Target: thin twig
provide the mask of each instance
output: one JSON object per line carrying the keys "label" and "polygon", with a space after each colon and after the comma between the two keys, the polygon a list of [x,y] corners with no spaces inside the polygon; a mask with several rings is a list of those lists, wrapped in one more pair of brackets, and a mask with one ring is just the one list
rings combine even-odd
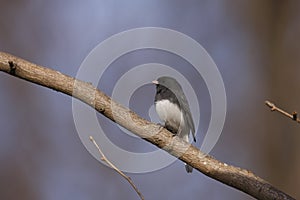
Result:
{"label": "thin twig", "polygon": [[297,121],[295,122],[300,123],[300,119],[298,117],[297,111],[296,113],[295,111],[291,114],[279,108],[273,103],[269,101],[265,101],[265,104],[272,109],[270,110],[272,111],[276,111],[282,114],[287,117],[288,117],[294,121]]}
{"label": "thin twig", "polygon": [[142,194],[138,189],[133,182],[130,177],[126,176],[125,174],[109,161],[101,150],[99,146],[96,142],[92,136],[89,137],[89,138],[93,143],[98,150],[101,156],[101,160],[105,162],[118,173],[126,179],[134,189],[141,199],[144,200],[144,198]]}

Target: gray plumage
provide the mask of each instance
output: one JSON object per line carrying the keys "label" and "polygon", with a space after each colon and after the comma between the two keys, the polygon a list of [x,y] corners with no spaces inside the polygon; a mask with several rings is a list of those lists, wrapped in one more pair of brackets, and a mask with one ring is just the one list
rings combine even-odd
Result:
{"label": "gray plumage", "polygon": [[[155,105],[156,111],[160,119],[165,123],[165,127],[171,132],[181,138],[188,142],[189,142],[189,135],[192,131],[193,138],[196,143],[195,132],[195,128],[188,102],[180,85],[173,77],[159,77],[156,81],[153,81],[156,85]],[[186,172],[191,173],[193,168],[186,164]]]}

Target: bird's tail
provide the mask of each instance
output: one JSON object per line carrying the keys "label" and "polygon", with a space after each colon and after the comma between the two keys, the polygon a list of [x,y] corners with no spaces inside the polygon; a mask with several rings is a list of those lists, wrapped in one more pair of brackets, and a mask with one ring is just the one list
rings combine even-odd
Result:
{"label": "bird's tail", "polygon": [[185,164],[185,168],[187,172],[188,173],[192,173],[193,169],[190,165]]}

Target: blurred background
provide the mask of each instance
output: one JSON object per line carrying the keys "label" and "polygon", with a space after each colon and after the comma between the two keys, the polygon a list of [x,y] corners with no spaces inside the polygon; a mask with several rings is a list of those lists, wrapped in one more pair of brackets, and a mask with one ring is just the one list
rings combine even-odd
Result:
{"label": "blurred background", "polygon": [[[227,95],[227,115],[222,135],[211,153],[216,158],[229,164],[248,169],[295,198],[299,200],[300,170],[300,126],[291,120],[276,113],[272,113],[264,104],[264,100],[270,100],[290,112],[295,110],[300,112],[298,89],[300,69],[299,43],[300,27],[300,2],[295,0],[254,0],[250,1],[232,0],[195,0],[181,1],[177,0],[125,1],[118,0],[114,1],[76,1],[0,0],[0,51],[7,52],[74,77],[83,60],[94,47],[112,35],[132,28],[152,26],[174,29],[192,37],[206,49],[216,63],[223,78]],[[90,155],[81,142],[76,131],[72,114],[72,100],[69,96],[26,82],[0,72],[0,199],[42,199],[46,200],[63,199],[138,199],[137,195],[126,181],[114,171],[100,163]],[[178,161],[168,167],[158,171],[142,174],[129,174],[146,199],[253,199],[252,197],[207,177],[200,173],[186,174],[182,162]],[[195,77],[189,65],[177,56],[146,49],[125,55],[112,63],[98,87],[110,95],[114,84],[122,74],[137,64],[155,62],[167,64],[182,72],[195,88],[199,87],[200,102],[202,106],[198,141],[202,140],[207,128],[210,115],[210,104],[207,90],[201,76]],[[100,115],[98,120],[110,130],[110,139],[124,148],[140,151],[147,151],[155,148],[149,143],[122,133],[119,127]],[[155,91],[153,86],[147,85],[135,92],[132,98],[131,108],[146,118]]]}

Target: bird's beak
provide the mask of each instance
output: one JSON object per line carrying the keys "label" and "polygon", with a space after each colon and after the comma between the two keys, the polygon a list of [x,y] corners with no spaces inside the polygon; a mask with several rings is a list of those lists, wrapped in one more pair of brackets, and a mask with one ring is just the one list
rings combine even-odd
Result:
{"label": "bird's beak", "polygon": [[157,80],[153,80],[152,83],[156,85],[158,85],[158,81]]}

